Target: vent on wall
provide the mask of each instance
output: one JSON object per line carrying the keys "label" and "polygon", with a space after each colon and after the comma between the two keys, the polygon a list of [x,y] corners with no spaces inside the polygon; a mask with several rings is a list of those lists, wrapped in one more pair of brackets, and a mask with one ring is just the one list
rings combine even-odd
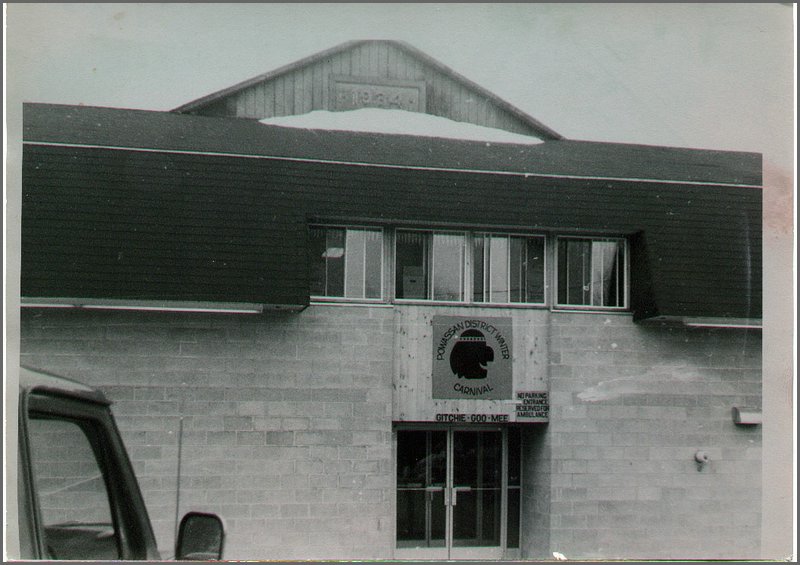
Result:
{"label": "vent on wall", "polygon": [[762,424],[762,415],[760,410],[752,408],[742,407],[732,407],[732,415],[733,421],[736,425],[751,426]]}

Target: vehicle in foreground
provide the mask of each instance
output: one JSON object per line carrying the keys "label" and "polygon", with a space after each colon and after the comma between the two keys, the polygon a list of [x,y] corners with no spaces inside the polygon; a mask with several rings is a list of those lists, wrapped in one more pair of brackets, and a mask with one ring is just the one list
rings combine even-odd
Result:
{"label": "vehicle in foreground", "polygon": [[[155,538],[138,483],[110,408],[111,403],[100,391],[72,380],[22,367],[20,371],[18,463],[18,498],[20,558],[26,559],[69,560],[161,560]],[[180,560],[218,560],[222,558],[224,528],[221,519],[213,514],[190,512],[181,519],[174,557]]]}

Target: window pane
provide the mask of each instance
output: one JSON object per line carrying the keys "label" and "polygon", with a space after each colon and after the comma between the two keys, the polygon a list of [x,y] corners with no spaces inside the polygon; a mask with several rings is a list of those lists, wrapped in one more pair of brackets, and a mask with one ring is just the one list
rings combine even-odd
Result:
{"label": "window pane", "polygon": [[[544,238],[477,234],[473,240],[473,258],[472,262],[473,302],[512,303],[544,303]],[[490,290],[485,292],[487,284]]]}
{"label": "window pane", "polygon": [[619,247],[619,242],[611,241],[594,241],[593,246],[593,304],[604,306],[616,306],[621,305],[616,291],[617,287],[617,258]]}
{"label": "window pane", "polygon": [[507,526],[507,548],[518,548],[520,537],[520,498],[521,490],[518,488],[510,488],[508,491],[508,503]]}
{"label": "window pane", "polygon": [[345,257],[345,292],[344,296],[348,298],[364,298],[364,292],[365,245],[365,232],[358,230],[347,230],[346,236]]}
{"label": "window pane", "polygon": [[396,251],[396,297],[408,299],[428,299],[428,271],[427,248],[426,241],[428,234],[420,232],[411,232],[399,230],[397,234]]}
{"label": "window pane", "polygon": [[509,241],[509,302],[516,303],[524,302],[525,290],[525,265],[526,257],[525,238],[511,237]]}
{"label": "window pane", "polygon": [[446,478],[447,435],[445,431],[435,431],[399,430],[397,437],[397,547],[441,547],[445,546],[446,508],[444,501],[444,489]]}
{"label": "window pane", "polygon": [[544,294],[544,276],[545,256],[544,249],[545,243],[543,237],[537,237],[526,239],[526,253],[525,276],[526,280],[525,293],[525,302],[532,303],[544,303],[545,299]]}
{"label": "window pane", "polygon": [[458,301],[463,300],[463,275],[464,235],[438,234],[433,234],[433,300]]}
{"label": "window pane", "polygon": [[626,278],[625,247],[624,242],[618,242],[616,252],[616,266],[613,274],[610,278],[608,288],[609,306],[624,307],[625,305]]}
{"label": "window pane", "polygon": [[516,427],[508,427],[508,484],[511,486],[521,486],[521,438],[520,429]]}
{"label": "window pane", "polygon": [[310,230],[309,253],[310,281],[310,292],[312,296],[324,296],[326,287],[326,261],[325,257],[326,249],[326,230],[323,228],[312,227]]}
{"label": "window pane", "polygon": [[516,427],[509,427],[507,432],[508,446],[508,482],[509,488],[507,492],[508,496],[507,519],[507,547],[512,548],[519,548],[520,527],[521,463],[521,437],[520,428]]}
{"label": "window pane", "polygon": [[366,236],[365,249],[365,298],[382,298],[383,249],[383,241],[382,232],[370,230],[365,232]]}
{"label": "window pane", "polygon": [[564,239],[559,241],[559,271],[558,300],[559,304],[576,305],[588,305],[590,297],[591,240]]}
{"label": "window pane", "polygon": [[568,305],[581,305],[603,307],[623,307],[625,303],[625,285],[624,242],[616,240],[597,240],[565,239],[559,241],[558,250],[559,254],[558,261],[558,303]]}
{"label": "window pane", "polygon": [[109,499],[105,479],[86,433],[77,423],[64,420],[32,418],[29,422],[29,433],[33,475],[38,495],[46,544],[50,559],[116,559],[120,558],[117,533],[112,520]]}
{"label": "window pane", "polygon": [[485,262],[485,246],[486,237],[482,235],[476,235],[473,240],[472,271],[473,269],[473,302],[485,302],[484,292]]}
{"label": "window pane", "polygon": [[508,242],[507,237],[492,236],[490,239],[490,250],[489,254],[491,290],[490,297],[490,301],[494,303],[509,303]]}
{"label": "window pane", "polygon": [[326,250],[324,254],[326,265],[326,286],[324,296],[336,297],[340,297],[344,295],[344,264],[345,242],[345,231],[342,229],[328,229],[326,236]]}
{"label": "window pane", "polygon": [[312,227],[310,231],[309,257],[311,277],[311,292],[312,296],[360,299],[367,298],[380,298],[382,286],[381,282],[383,253],[382,232],[378,230]]}

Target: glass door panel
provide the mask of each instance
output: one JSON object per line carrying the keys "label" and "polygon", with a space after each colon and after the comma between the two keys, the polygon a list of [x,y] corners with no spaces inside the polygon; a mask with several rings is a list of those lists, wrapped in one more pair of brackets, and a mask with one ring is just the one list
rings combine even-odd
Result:
{"label": "glass door panel", "polygon": [[447,432],[443,430],[399,430],[398,435],[397,478],[397,547],[420,548],[446,547],[446,525],[447,521],[445,499],[447,472]]}
{"label": "glass door panel", "polygon": [[500,547],[501,541],[502,472],[503,466],[502,431],[453,431],[453,479],[452,490],[453,530],[452,547]]}
{"label": "glass door panel", "polygon": [[428,559],[501,559],[505,548],[519,547],[519,504],[520,500],[519,454],[508,454],[506,444],[512,444],[515,450],[519,450],[518,433],[509,433],[499,429],[443,429],[397,430],[397,550],[394,557]]}

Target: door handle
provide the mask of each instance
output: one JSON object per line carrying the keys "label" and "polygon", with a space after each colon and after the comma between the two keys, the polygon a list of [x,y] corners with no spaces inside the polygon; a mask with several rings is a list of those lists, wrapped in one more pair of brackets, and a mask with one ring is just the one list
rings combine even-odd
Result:
{"label": "door handle", "polygon": [[473,488],[469,486],[456,486],[452,488],[451,505],[453,506],[457,505],[457,496],[458,492],[470,492]]}
{"label": "door handle", "polygon": [[429,486],[424,488],[425,491],[432,500],[434,493],[440,492],[446,489],[443,488],[445,487],[437,486]]}

